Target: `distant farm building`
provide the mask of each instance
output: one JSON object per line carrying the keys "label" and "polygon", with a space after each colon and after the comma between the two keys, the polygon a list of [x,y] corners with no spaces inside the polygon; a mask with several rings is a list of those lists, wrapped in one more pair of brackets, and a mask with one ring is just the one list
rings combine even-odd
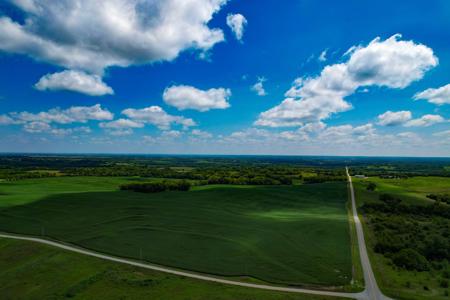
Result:
{"label": "distant farm building", "polygon": [[359,178],[363,179],[368,178],[364,175],[354,175],[355,178]]}

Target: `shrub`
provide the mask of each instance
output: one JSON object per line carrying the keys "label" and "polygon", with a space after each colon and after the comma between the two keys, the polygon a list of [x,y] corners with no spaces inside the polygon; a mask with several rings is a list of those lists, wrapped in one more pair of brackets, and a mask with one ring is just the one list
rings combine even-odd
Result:
{"label": "shrub", "polygon": [[366,188],[366,189],[370,191],[374,191],[376,188],[376,184],[372,182],[369,182]]}
{"label": "shrub", "polygon": [[425,257],[413,249],[409,248],[406,248],[397,253],[393,255],[392,260],[396,266],[409,270],[425,271],[430,269],[429,268],[428,262]]}

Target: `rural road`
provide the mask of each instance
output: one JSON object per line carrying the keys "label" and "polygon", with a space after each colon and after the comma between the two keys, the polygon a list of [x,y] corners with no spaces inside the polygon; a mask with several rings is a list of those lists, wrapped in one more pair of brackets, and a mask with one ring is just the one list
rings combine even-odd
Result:
{"label": "rural road", "polygon": [[210,275],[197,274],[192,272],[180,271],[173,269],[146,263],[137,262],[132,260],[103,254],[93,251],[76,247],[61,243],[44,239],[19,235],[4,233],[0,233],[0,238],[7,238],[35,242],[48,245],[77,253],[115,262],[121,263],[138,267],[172,274],[196,279],[213,282],[230,285],[268,290],[274,291],[302,293],[326,296],[332,296],[359,299],[368,299],[364,297],[364,293],[344,293],[328,291],[312,290],[307,289],[276,286],[241,282],[214,277]]}
{"label": "rural road", "polygon": [[364,277],[365,285],[365,289],[366,299],[373,300],[388,300],[392,298],[384,296],[378,286],[371,266],[366,247],[362,225],[357,212],[355,197],[352,181],[352,179],[346,166],[346,173],[348,178],[350,190],[350,194],[352,203],[352,212],[355,224],[357,235],[360,256]]}
{"label": "rural road", "polygon": [[147,263],[140,262],[129,259],[112,256],[66,244],[41,238],[5,233],[0,233],[0,238],[7,238],[34,242],[48,245],[69,251],[98,258],[105,260],[121,263],[138,267],[167,273],[196,279],[224,284],[245,287],[274,291],[300,293],[324,296],[330,296],[354,299],[363,300],[387,300],[391,299],[382,294],[378,287],[371,267],[366,248],[362,226],[357,213],[353,187],[347,168],[346,168],[350,189],[352,204],[353,215],[355,222],[361,259],[366,287],[363,292],[355,293],[349,293],[317,290],[269,285],[248,283],[230,280],[209,275],[177,270]]}

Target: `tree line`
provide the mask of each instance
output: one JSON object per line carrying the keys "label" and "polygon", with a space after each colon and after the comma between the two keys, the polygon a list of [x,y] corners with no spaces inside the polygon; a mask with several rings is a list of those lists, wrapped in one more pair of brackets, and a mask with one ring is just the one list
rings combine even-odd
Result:
{"label": "tree line", "polygon": [[141,183],[132,183],[120,185],[120,190],[129,191],[139,192],[144,193],[155,193],[167,191],[189,191],[191,187],[191,183],[185,180],[179,181],[160,181]]}

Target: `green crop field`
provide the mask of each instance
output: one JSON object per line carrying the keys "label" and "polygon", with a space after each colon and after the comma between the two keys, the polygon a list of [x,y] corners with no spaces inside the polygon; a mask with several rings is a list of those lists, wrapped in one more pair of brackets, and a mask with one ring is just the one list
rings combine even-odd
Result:
{"label": "green crop field", "polygon": [[33,235],[43,235],[99,251],[116,255],[141,259],[155,263],[190,270],[239,278],[250,278],[281,284],[316,285],[336,286],[348,284],[351,278],[351,261],[350,238],[346,207],[347,192],[345,183],[330,183],[294,186],[254,186],[250,187],[218,186],[194,189],[189,192],[167,192],[152,194],[143,194],[117,190],[117,185],[130,179],[124,178],[58,177],[0,183],[0,230]]}
{"label": "green crop field", "polygon": [[131,299],[139,299],[208,300],[212,299],[219,300],[240,299],[257,300],[323,300],[336,298],[289,293],[273,292],[255,289],[231,286],[196,280],[110,262],[35,243],[5,239],[0,239],[0,291],[1,299],[8,300],[31,299]]}

